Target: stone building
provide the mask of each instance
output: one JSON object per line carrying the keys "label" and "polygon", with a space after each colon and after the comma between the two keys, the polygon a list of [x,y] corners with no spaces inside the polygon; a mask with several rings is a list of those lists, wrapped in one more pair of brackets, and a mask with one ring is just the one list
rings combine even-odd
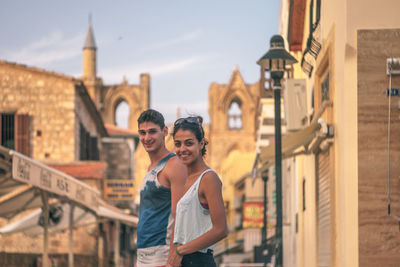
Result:
{"label": "stone building", "polygon": [[[129,85],[125,80],[119,85],[104,85],[101,78],[96,76],[96,47],[92,28],[90,25],[83,51],[83,75],[81,79],[33,67],[4,61],[0,61],[0,133],[0,145],[22,153],[35,160],[46,164],[83,181],[102,192],[105,178],[134,180],[134,153],[138,138],[134,131],[115,134],[115,113],[118,106],[124,100],[130,105],[130,127],[137,130],[136,120],[141,111],[149,107],[150,76],[142,73],[140,85]],[[76,266],[107,266],[111,262],[117,260],[125,266],[133,262],[134,236],[132,227],[108,220],[98,224],[80,228],[74,232],[76,241],[75,251],[78,261]],[[3,256],[17,255],[14,259],[23,258],[32,260],[42,252],[42,244],[28,247],[19,244],[18,240],[25,239],[27,245],[37,242],[37,238],[16,234],[10,236],[0,237],[0,249]],[[68,249],[66,233],[54,234],[49,244],[49,254],[58,255],[61,262]],[[129,201],[111,202],[125,208],[134,209]],[[129,237],[118,242],[114,235],[119,232],[124,233],[120,236]],[[115,154],[125,163],[115,166]],[[111,122],[106,130],[104,122]],[[0,218],[0,226],[7,222]],[[120,150],[120,154],[114,150]],[[116,257],[121,254],[122,258]]]}
{"label": "stone building", "polygon": [[[99,160],[101,144],[101,138],[106,137],[107,133],[101,118],[89,96],[82,81],[63,75],[19,64],[0,61],[0,87],[2,100],[0,104],[1,118],[1,145],[23,153],[29,157],[49,165],[58,165],[62,163],[75,163],[81,161],[83,167],[95,164]],[[42,243],[27,247],[26,244],[37,243],[37,237],[30,237],[19,233],[8,236],[1,237],[1,251],[10,255],[18,255],[22,258],[40,254],[43,248]],[[89,262],[97,258],[96,240],[93,236],[97,228],[93,225],[75,231],[75,236],[79,241],[75,253],[84,258],[81,262]],[[68,246],[64,243],[68,240],[65,233],[59,233],[51,237],[49,248],[50,254],[66,254]],[[89,184],[99,190],[101,185],[98,179],[89,171],[88,179],[93,180]],[[102,173],[105,166],[96,166]],[[2,226],[6,223],[5,219],[1,221]],[[21,244],[20,239],[26,240]]]}
{"label": "stone building", "polygon": [[45,162],[69,162],[81,160],[99,160],[99,149],[101,140],[107,133],[99,113],[90,98],[82,81],[68,76],[51,72],[41,69],[30,67],[24,65],[0,61],[1,95],[2,99],[0,103],[2,136],[1,145],[17,150],[37,160]]}

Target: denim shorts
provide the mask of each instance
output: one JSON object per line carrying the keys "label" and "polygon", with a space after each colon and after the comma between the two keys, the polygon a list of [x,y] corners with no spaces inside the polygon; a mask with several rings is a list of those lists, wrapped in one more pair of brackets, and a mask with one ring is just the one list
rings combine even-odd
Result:
{"label": "denim shorts", "polygon": [[181,264],[181,267],[216,267],[216,264],[214,260],[212,250],[209,249],[207,252],[208,253],[196,252],[189,254],[183,256]]}

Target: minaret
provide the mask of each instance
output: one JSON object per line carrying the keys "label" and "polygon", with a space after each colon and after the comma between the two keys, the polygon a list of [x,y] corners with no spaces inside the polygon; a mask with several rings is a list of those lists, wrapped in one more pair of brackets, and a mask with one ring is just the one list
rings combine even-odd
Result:
{"label": "minaret", "polygon": [[89,17],[89,25],[87,34],[83,49],[83,76],[82,78],[89,94],[98,109],[102,110],[101,85],[101,79],[97,78],[97,59],[96,52],[97,54],[97,49],[92,28],[91,17]]}
{"label": "minaret", "polygon": [[96,77],[96,50],[97,50],[91,23],[89,23],[89,26],[85,42],[83,49],[83,78],[85,79],[94,81]]}

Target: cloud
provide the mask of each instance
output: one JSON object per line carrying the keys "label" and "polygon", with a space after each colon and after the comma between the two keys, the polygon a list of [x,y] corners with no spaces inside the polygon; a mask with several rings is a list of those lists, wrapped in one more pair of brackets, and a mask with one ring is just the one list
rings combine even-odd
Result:
{"label": "cloud", "polygon": [[84,34],[80,33],[70,38],[65,37],[62,32],[56,31],[47,36],[45,36],[38,40],[31,43],[24,47],[2,53],[2,57],[9,61],[12,61],[22,63],[28,63],[35,66],[46,67],[56,62],[63,61],[81,55],[81,48],[84,38]]}
{"label": "cloud", "polygon": [[157,49],[182,43],[185,42],[186,42],[199,39],[201,37],[202,33],[202,31],[200,30],[196,30],[194,31],[177,37],[173,39],[166,40],[158,42],[154,44],[150,44],[149,46],[144,49],[146,50]]}
{"label": "cloud", "polygon": [[104,69],[100,71],[100,75],[106,83],[113,83],[120,82],[124,74],[128,79],[130,84],[132,80],[136,81],[141,73],[150,73],[154,77],[173,73],[178,72],[182,70],[187,70],[188,67],[196,64],[200,62],[205,60],[206,57],[195,56],[193,57],[178,59],[172,62],[168,61],[145,63],[128,66],[122,66]]}

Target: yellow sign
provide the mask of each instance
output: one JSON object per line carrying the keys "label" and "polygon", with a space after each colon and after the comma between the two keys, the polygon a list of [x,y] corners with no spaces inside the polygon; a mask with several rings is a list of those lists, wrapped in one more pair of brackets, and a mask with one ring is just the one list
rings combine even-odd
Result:
{"label": "yellow sign", "polygon": [[263,213],[264,209],[263,202],[247,202],[243,203],[243,228],[259,228],[263,226],[263,221],[264,215]]}
{"label": "yellow sign", "polygon": [[134,200],[135,194],[134,186],[134,182],[133,180],[123,179],[108,179],[104,180],[104,199],[109,200]]}

